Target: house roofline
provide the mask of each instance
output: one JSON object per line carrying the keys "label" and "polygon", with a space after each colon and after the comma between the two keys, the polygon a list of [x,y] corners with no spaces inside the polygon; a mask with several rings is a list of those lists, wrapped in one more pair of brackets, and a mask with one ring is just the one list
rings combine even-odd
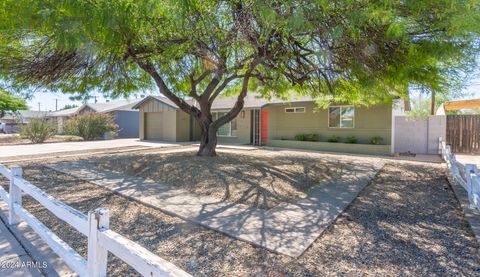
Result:
{"label": "house roofline", "polygon": [[134,109],[139,109],[140,106],[146,102],[153,99],[154,100],[158,101],[175,109],[179,109],[178,107],[173,105],[169,103],[167,103],[156,97],[151,95],[148,96],[144,98],[144,99],[140,101],[131,108]]}

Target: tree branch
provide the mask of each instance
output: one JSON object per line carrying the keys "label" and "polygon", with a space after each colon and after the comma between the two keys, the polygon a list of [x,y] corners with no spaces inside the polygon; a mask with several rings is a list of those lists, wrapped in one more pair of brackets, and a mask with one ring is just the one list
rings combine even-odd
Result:
{"label": "tree branch", "polygon": [[141,68],[151,76],[154,80],[161,93],[177,105],[181,109],[187,113],[192,115],[198,117],[201,113],[199,109],[187,103],[182,99],[175,95],[168,87],[162,78],[158,73],[155,68],[153,64],[149,62],[140,61],[136,58],[135,61],[139,66]]}
{"label": "tree branch", "polygon": [[256,66],[257,66],[259,62],[256,58],[250,66],[244,77],[241,91],[237,98],[236,102],[233,108],[223,116],[217,119],[216,121],[212,122],[211,127],[212,128],[216,130],[217,129],[221,126],[234,119],[242,109],[244,106],[244,98],[246,97],[248,90],[248,86],[251,75]]}

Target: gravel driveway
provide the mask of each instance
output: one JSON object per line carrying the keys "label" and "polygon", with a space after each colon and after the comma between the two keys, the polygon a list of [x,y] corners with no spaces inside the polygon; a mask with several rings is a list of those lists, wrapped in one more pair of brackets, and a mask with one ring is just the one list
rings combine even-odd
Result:
{"label": "gravel driveway", "polygon": [[[192,224],[116,195],[104,189],[43,167],[31,166],[24,167],[24,176],[42,189],[83,212],[101,206],[111,210],[111,228],[123,234],[196,276],[353,276],[366,275],[389,276],[480,276],[479,246],[463,216],[459,205],[445,177],[443,165],[396,162],[386,165],[377,176],[327,231],[322,234],[303,255],[296,259],[273,253]],[[78,251],[85,256],[86,239],[79,240],[80,235],[65,224],[59,221],[29,198],[25,198],[24,205]],[[122,275],[135,274],[126,265],[110,257],[109,274]],[[4,179],[1,184],[6,187],[7,183]]]}

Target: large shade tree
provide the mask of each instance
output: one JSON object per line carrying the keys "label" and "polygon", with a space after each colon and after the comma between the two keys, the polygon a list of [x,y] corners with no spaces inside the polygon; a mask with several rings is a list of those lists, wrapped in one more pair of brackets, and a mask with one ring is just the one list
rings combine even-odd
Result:
{"label": "large shade tree", "polygon": [[4,117],[7,112],[15,112],[19,110],[23,110],[28,108],[26,102],[23,98],[16,96],[8,92],[1,89],[0,90],[0,118]]}
{"label": "large shade tree", "polygon": [[[181,109],[194,117],[200,126],[202,134],[198,155],[214,156],[217,142],[216,133],[219,127],[236,117],[241,110],[247,93],[254,90],[267,96],[288,96],[294,91],[325,100],[369,104],[404,96],[410,83],[432,87],[447,79],[449,73],[442,68],[455,68],[464,73],[472,65],[477,49],[477,35],[479,31],[479,6],[476,0],[401,1],[397,0],[281,0],[247,0],[241,1],[183,0],[0,0],[0,74],[14,84],[32,86],[83,94],[95,90],[116,96],[155,87]],[[211,108],[212,102],[226,92],[237,97],[234,107],[224,115],[216,119],[212,117]],[[192,105],[185,99],[194,99],[196,104]]]}

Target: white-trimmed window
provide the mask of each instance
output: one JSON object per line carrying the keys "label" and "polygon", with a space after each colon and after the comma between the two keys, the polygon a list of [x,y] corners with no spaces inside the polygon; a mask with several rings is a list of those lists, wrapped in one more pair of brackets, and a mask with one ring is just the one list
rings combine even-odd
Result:
{"label": "white-trimmed window", "polygon": [[330,106],[329,109],[329,127],[332,128],[354,128],[355,111],[354,106]]}
{"label": "white-trimmed window", "polygon": [[[237,125],[236,118],[231,121],[219,127],[217,134],[218,136],[227,137],[236,137],[237,135]],[[227,112],[212,112],[213,121],[214,120],[216,120],[221,117],[225,115]]]}
{"label": "white-trimmed window", "polygon": [[306,110],[305,107],[288,107],[290,108],[285,108],[285,112],[288,113],[305,113]]}

